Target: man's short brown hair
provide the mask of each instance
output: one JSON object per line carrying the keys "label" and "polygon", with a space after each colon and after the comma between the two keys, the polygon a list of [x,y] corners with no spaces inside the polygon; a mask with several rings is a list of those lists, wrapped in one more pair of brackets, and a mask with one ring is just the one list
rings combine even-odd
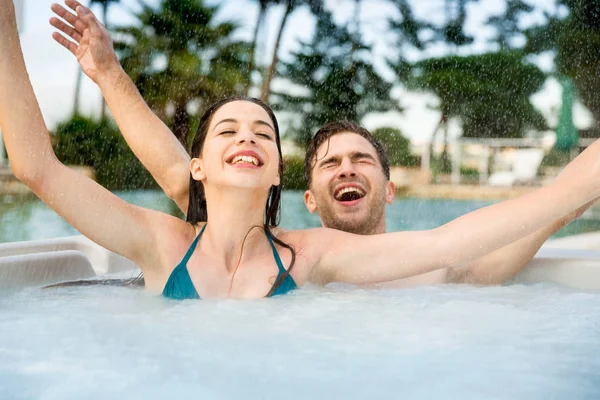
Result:
{"label": "man's short brown hair", "polygon": [[380,164],[385,175],[388,180],[390,179],[390,169],[388,156],[382,144],[366,129],[353,122],[345,121],[338,121],[329,123],[320,128],[309,143],[307,149],[304,164],[304,175],[308,188],[310,188],[312,177],[312,171],[317,161],[317,151],[326,140],[329,146],[329,139],[336,134],[345,133],[354,133],[366,139],[376,150]]}

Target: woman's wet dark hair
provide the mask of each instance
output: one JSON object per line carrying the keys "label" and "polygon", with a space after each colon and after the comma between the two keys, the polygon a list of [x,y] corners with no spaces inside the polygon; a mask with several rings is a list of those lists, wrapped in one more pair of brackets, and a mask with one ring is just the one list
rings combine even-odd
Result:
{"label": "woman's wet dark hair", "polygon": [[[209,107],[205,112],[200,119],[198,128],[193,140],[190,152],[191,157],[197,157],[201,155],[210,123],[215,112],[225,105],[235,101],[247,101],[258,105],[266,111],[272,121],[275,132],[276,143],[279,156],[278,171],[280,177],[283,177],[283,160],[278,122],[271,108],[260,100],[255,98],[242,96],[236,96],[223,99]],[[289,268],[277,278],[267,296],[268,297],[278,288],[289,274],[295,263],[296,254],[294,248],[275,237],[271,232],[271,228],[278,226],[280,221],[282,184],[271,187],[265,207],[265,219],[263,226],[265,233],[271,237],[277,244],[290,250],[292,257]],[[194,224],[201,222],[208,222],[206,201],[203,184],[199,181],[195,180],[190,173],[189,202],[187,216],[187,222]]]}
{"label": "woman's wet dark hair", "polygon": [[[209,107],[205,112],[200,119],[198,128],[193,140],[190,152],[191,157],[197,157],[201,154],[212,117],[216,111],[226,104],[236,101],[244,101],[251,102],[260,106],[267,112],[273,124],[279,156],[279,176],[283,177],[283,163],[278,122],[271,108],[259,99],[241,96],[236,96],[223,99]],[[208,218],[203,186],[201,182],[194,180],[190,173],[189,202],[187,216],[187,222],[194,224],[201,222],[206,222]],[[282,190],[281,185],[271,187],[266,205],[266,219],[265,224],[271,227],[279,226],[281,194]]]}
{"label": "woman's wet dark hair", "polygon": [[[200,119],[199,126],[193,140],[190,153],[192,158],[201,155],[209,125],[214,114],[219,108],[233,101],[246,101],[254,103],[262,107],[270,117],[274,127],[279,158],[278,168],[280,177],[283,177],[283,162],[278,122],[271,108],[259,99],[241,96],[236,96],[223,99],[209,107]],[[282,241],[272,234],[271,228],[279,226],[280,217],[282,184],[270,188],[265,210],[265,220],[262,227],[267,235],[271,237],[273,241],[291,251],[291,260],[289,268],[283,273],[278,276],[266,297],[271,296],[287,277],[295,264],[296,252],[292,246]],[[186,221],[194,225],[201,222],[208,222],[207,210],[203,184],[192,177],[190,172],[189,203]],[[72,286],[103,285],[130,286],[144,286],[143,274],[130,279],[86,280],[61,283],[47,286],[45,288]]]}

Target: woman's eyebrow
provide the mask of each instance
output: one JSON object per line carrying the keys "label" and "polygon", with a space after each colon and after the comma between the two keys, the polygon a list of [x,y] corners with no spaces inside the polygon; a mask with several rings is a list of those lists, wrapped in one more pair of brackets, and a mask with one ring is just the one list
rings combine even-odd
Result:
{"label": "woman's eyebrow", "polygon": [[261,125],[269,127],[274,133],[275,129],[267,122],[262,120],[256,120],[252,123],[255,125]]}
{"label": "woman's eyebrow", "polygon": [[223,123],[238,123],[238,120],[230,118],[226,119],[224,119],[217,123],[213,128],[213,130],[216,129],[217,126]]}
{"label": "woman's eyebrow", "polygon": [[[220,121],[216,124],[215,125],[213,129],[216,129],[218,125],[225,123],[238,123],[240,122],[236,119],[232,118],[228,118]],[[265,121],[261,120],[256,120],[252,122],[255,125],[261,125],[269,127],[274,133],[275,130],[272,126],[272,125]]]}

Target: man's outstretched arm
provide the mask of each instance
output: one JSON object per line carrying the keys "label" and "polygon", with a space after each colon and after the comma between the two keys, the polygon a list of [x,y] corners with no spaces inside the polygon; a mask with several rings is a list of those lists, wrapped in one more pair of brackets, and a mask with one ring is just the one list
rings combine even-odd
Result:
{"label": "man's outstretched arm", "polygon": [[177,205],[183,212],[187,214],[190,172],[189,167],[190,158],[186,150],[169,129],[150,109],[131,80],[122,68],[116,56],[110,36],[102,24],[98,21],[90,10],[74,0],[66,0],[66,5],[76,12],[76,15],[57,4],[52,5],[52,10],[65,21],[52,17],[51,24],[73,40],[68,40],[55,31],[53,38],[75,55],[84,73],[99,86],[115,120],[129,146],[136,156],[149,171],[163,190]]}
{"label": "man's outstretched arm", "polygon": [[477,259],[465,265],[458,267],[442,269],[413,277],[366,286],[378,288],[401,288],[449,283],[464,284],[484,284],[488,285],[501,284],[515,277],[528,263],[535,255],[547,239],[555,233],[583,214],[594,202],[591,202],[562,218],[524,238]]}

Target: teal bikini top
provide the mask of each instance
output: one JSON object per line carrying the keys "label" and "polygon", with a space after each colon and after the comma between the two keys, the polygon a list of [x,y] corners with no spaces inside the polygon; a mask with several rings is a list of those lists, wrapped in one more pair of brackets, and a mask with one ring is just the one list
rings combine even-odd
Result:
{"label": "teal bikini top", "polygon": [[[193,253],[206,226],[205,225],[191,245],[181,262],[175,268],[170,275],[162,293],[164,297],[180,300],[189,299],[200,299],[191,279],[187,267],[187,262]],[[292,277],[288,274],[278,288],[273,292],[272,296],[285,294],[298,287]],[[274,258],[278,267],[278,279],[281,274],[286,272],[272,239],[270,235],[266,234],[272,249]]]}

